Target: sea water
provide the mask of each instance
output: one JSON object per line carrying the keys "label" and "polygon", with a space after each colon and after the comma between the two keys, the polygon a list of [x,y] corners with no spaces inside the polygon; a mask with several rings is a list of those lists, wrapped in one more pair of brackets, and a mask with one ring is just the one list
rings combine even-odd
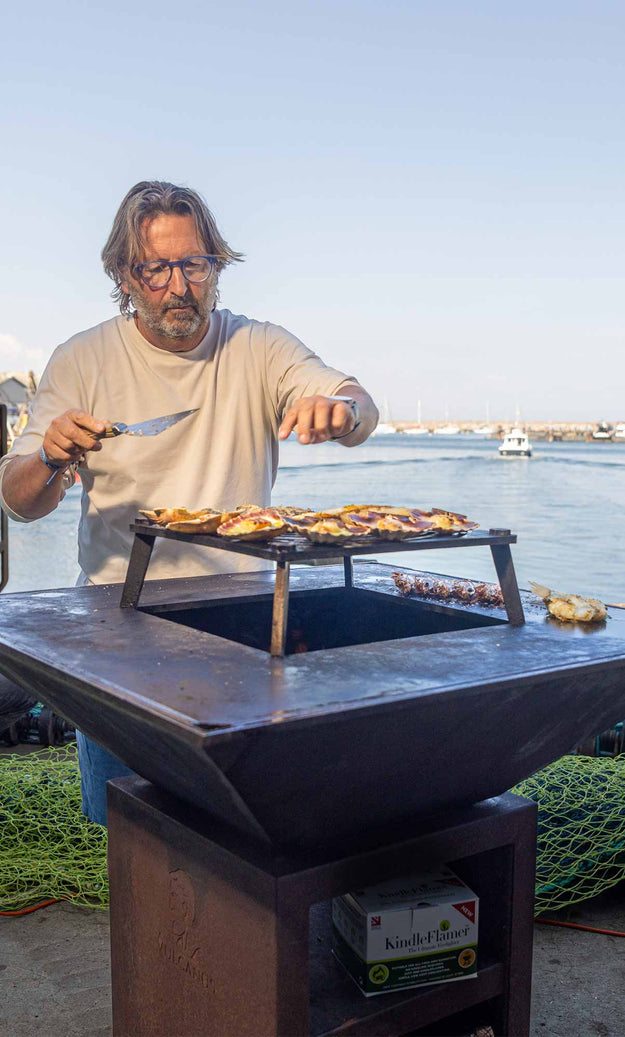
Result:
{"label": "sea water", "polygon": [[[485,528],[510,528],[519,538],[512,551],[519,584],[526,587],[529,579],[563,591],[598,597],[607,602],[625,602],[625,443],[534,443],[532,458],[501,458],[497,452],[498,441],[470,435],[451,437],[376,436],[358,448],[348,449],[336,443],[302,447],[293,437],[280,446],[280,466],[273,495],[275,504],[292,504],[319,509],[345,503],[385,503],[460,511]],[[76,541],[81,488],[73,487],[54,514],[30,524],[9,523],[10,574],[6,592],[74,585],[78,573]],[[382,555],[381,560],[400,568],[415,568],[471,578],[496,579],[489,548],[465,548],[455,551],[400,552]]]}

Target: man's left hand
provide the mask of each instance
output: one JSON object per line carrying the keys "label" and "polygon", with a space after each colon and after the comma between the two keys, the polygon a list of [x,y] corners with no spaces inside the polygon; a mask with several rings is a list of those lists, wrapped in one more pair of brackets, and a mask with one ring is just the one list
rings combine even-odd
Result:
{"label": "man's left hand", "polygon": [[351,406],[344,402],[333,402],[331,398],[319,395],[301,398],[285,414],[279,430],[279,438],[284,441],[296,427],[300,444],[315,444],[347,435],[354,429],[356,418]]}

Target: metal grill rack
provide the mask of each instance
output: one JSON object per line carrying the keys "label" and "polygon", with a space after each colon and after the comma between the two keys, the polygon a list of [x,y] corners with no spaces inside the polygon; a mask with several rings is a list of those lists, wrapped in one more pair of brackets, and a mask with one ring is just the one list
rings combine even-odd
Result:
{"label": "metal grill rack", "polygon": [[353,587],[353,556],[467,547],[490,547],[509,623],[514,626],[522,626],[525,620],[510,548],[518,538],[507,529],[492,529],[486,534],[474,531],[463,534],[427,534],[401,541],[369,540],[365,543],[314,544],[298,533],[281,534],[267,542],[237,540],[213,534],[189,534],[161,528],[145,520],[138,520],[129,526],[135,535],[120,604],[121,608],[137,607],[155,542],[159,538],[182,541],[251,556],[276,562],[276,572],[273,604],[270,654],[279,657],[284,656],[288,615],[290,564],[342,558],[347,590]]}

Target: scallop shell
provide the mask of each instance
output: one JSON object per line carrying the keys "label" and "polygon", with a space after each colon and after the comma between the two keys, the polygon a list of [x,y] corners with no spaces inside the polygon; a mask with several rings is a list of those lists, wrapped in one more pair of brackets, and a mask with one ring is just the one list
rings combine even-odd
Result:
{"label": "scallop shell", "polygon": [[217,531],[219,535],[230,538],[243,541],[261,541],[271,539],[287,531],[286,523],[281,525],[275,527],[269,526],[246,533],[226,532],[222,532],[219,528]]}
{"label": "scallop shell", "polygon": [[210,517],[176,521],[168,523],[166,529],[183,533],[202,534],[210,534],[215,533],[218,527],[222,524],[223,516],[221,513],[216,513]]}
{"label": "scallop shell", "polygon": [[461,514],[433,508],[430,514],[432,518],[434,525],[444,533],[461,532],[467,532],[473,529],[478,528],[479,524],[468,520],[466,516]]}
{"label": "scallop shell", "polygon": [[396,541],[429,538],[436,536],[437,531],[433,529],[412,531],[413,530],[390,530],[378,529],[377,536],[382,540]]}
{"label": "scallop shell", "polygon": [[360,543],[364,539],[374,539],[368,528],[344,525],[338,518],[323,519],[312,526],[303,528],[304,536],[316,543],[344,544],[353,543]]}
{"label": "scallop shell", "polygon": [[192,510],[180,507],[181,508],[158,508],[151,510],[140,510],[139,514],[143,515],[150,521],[162,527],[180,532],[190,532],[195,533],[214,532],[217,527],[223,520],[222,513],[211,508]]}
{"label": "scallop shell", "polygon": [[[217,531],[218,535],[244,541],[268,540],[286,531],[288,526],[277,510],[268,508],[255,510],[251,509],[235,516],[218,527]],[[237,531],[237,524],[256,520],[260,523],[265,523],[258,528],[247,531]]]}

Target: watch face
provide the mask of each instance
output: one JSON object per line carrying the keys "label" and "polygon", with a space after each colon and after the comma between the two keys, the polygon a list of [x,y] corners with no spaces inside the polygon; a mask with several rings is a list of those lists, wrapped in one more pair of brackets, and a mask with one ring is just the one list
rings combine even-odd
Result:
{"label": "watch face", "polygon": [[353,407],[357,406],[356,405],[356,401],[352,398],[347,396],[338,395],[334,396],[327,397],[328,400],[339,402],[343,402],[348,404]]}

